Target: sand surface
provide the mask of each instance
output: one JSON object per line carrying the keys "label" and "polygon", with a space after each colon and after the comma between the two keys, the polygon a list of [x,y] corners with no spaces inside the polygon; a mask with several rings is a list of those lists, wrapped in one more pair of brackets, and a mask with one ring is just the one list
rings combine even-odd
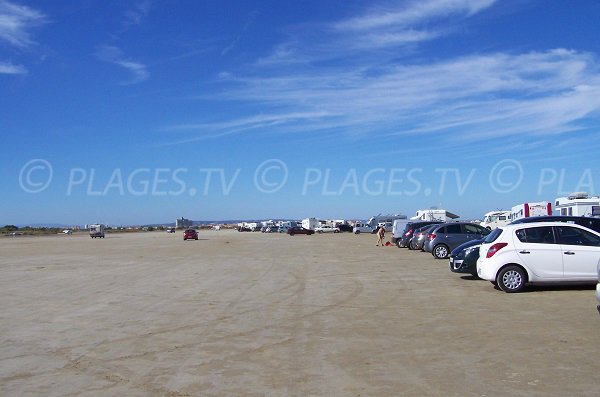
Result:
{"label": "sand surface", "polygon": [[592,286],[534,288],[520,294],[505,294],[487,282],[449,272],[447,261],[435,260],[431,255],[392,247],[375,247],[375,236],[346,234],[302,236],[203,230],[198,241],[182,241],[181,234],[158,232],[109,235],[104,239],[92,239],[83,235],[40,237],[0,237],[0,396],[490,396],[598,396],[600,392],[600,319]]}

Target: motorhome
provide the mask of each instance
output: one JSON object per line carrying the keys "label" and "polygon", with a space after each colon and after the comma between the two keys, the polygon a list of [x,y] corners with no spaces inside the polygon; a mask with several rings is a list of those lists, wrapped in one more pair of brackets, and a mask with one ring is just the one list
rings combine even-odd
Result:
{"label": "motorhome", "polygon": [[600,196],[589,196],[587,192],[575,192],[566,197],[558,197],[555,201],[555,210],[559,212],[560,215],[567,216],[600,216]]}
{"label": "motorhome", "polygon": [[307,219],[303,219],[301,225],[303,228],[311,230],[315,230],[316,227],[320,226],[320,223],[318,219],[316,218],[305,218]]}
{"label": "motorhome", "polygon": [[517,205],[512,207],[511,214],[511,221],[514,221],[518,219],[536,216],[545,216],[552,215],[552,203],[545,201],[543,202],[529,203],[525,203]]}
{"label": "motorhome", "polygon": [[459,216],[443,209],[428,209],[424,210],[417,210],[416,215],[409,220],[416,221],[433,221],[450,222],[455,219],[459,218]]}
{"label": "motorhome", "polygon": [[394,221],[400,219],[406,220],[407,216],[403,214],[392,214],[384,215],[380,214],[370,218],[370,219],[367,223],[372,229],[376,229],[378,226],[383,225],[390,229],[386,231],[391,231],[391,228]]}
{"label": "motorhome", "polygon": [[504,211],[498,210],[500,211],[494,211],[486,213],[483,220],[480,224],[483,227],[487,228],[488,230],[492,230],[500,226],[504,226],[511,222],[511,211]]}
{"label": "motorhome", "polygon": [[91,238],[104,238],[105,236],[105,225],[101,224],[93,224],[89,225],[89,233]]}

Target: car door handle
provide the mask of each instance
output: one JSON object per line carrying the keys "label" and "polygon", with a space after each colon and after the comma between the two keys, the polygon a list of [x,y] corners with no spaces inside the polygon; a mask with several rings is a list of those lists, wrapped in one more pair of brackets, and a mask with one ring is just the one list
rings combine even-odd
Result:
{"label": "car door handle", "polygon": [[530,251],[524,250],[523,250],[518,253],[525,254],[530,254]]}
{"label": "car door handle", "polygon": [[564,252],[565,255],[575,255],[575,252],[569,251]]}

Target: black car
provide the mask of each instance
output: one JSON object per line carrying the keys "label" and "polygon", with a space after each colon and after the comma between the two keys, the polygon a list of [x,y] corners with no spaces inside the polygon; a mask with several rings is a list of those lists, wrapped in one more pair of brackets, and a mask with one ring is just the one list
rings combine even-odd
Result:
{"label": "black car", "polygon": [[339,228],[340,232],[348,232],[352,233],[353,231],[353,226],[352,226],[348,224],[338,224],[337,227]]}
{"label": "black car", "polygon": [[566,216],[541,216],[522,218],[514,221],[509,224],[516,224],[538,222],[564,222],[577,224],[583,226],[600,233],[600,218],[594,217]]}
{"label": "black car", "polygon": [[477,240],[468,241],[460,245],[453,250],[452,251],[449,258],[449,267],[452,272],[459,273],[469,273],[475,277],[478,277],[476,265],[479,257],[479,248],[484,239],[479,239]]}
{"label": "black car", "polygon": [[396,244],[399,248],[408,247],[408,245],[413,236],[415,230],[420,228],[434,224],[440,224],[444,222],[438,221],[417,221],[415,222],[411,222],[407,224],[405,228],[401,238],[397,240]]}
{"label": "black car", "polygon": [[287,234],[291,236],[298,234],[302,234],[311,235],[315,233],[315,231],[310,229],[306,229],[302,227],[292,227],[287,230]]}

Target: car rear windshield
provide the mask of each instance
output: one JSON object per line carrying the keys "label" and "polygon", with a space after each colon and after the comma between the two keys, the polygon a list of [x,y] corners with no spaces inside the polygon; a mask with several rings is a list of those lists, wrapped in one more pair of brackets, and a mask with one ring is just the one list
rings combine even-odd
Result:
{"label": "car rear windshield", "polygon": [[491,243],[495,241],[502,233],[503,230],[501,228],[497,228],[495,229],[483,239],[483,243]]}

